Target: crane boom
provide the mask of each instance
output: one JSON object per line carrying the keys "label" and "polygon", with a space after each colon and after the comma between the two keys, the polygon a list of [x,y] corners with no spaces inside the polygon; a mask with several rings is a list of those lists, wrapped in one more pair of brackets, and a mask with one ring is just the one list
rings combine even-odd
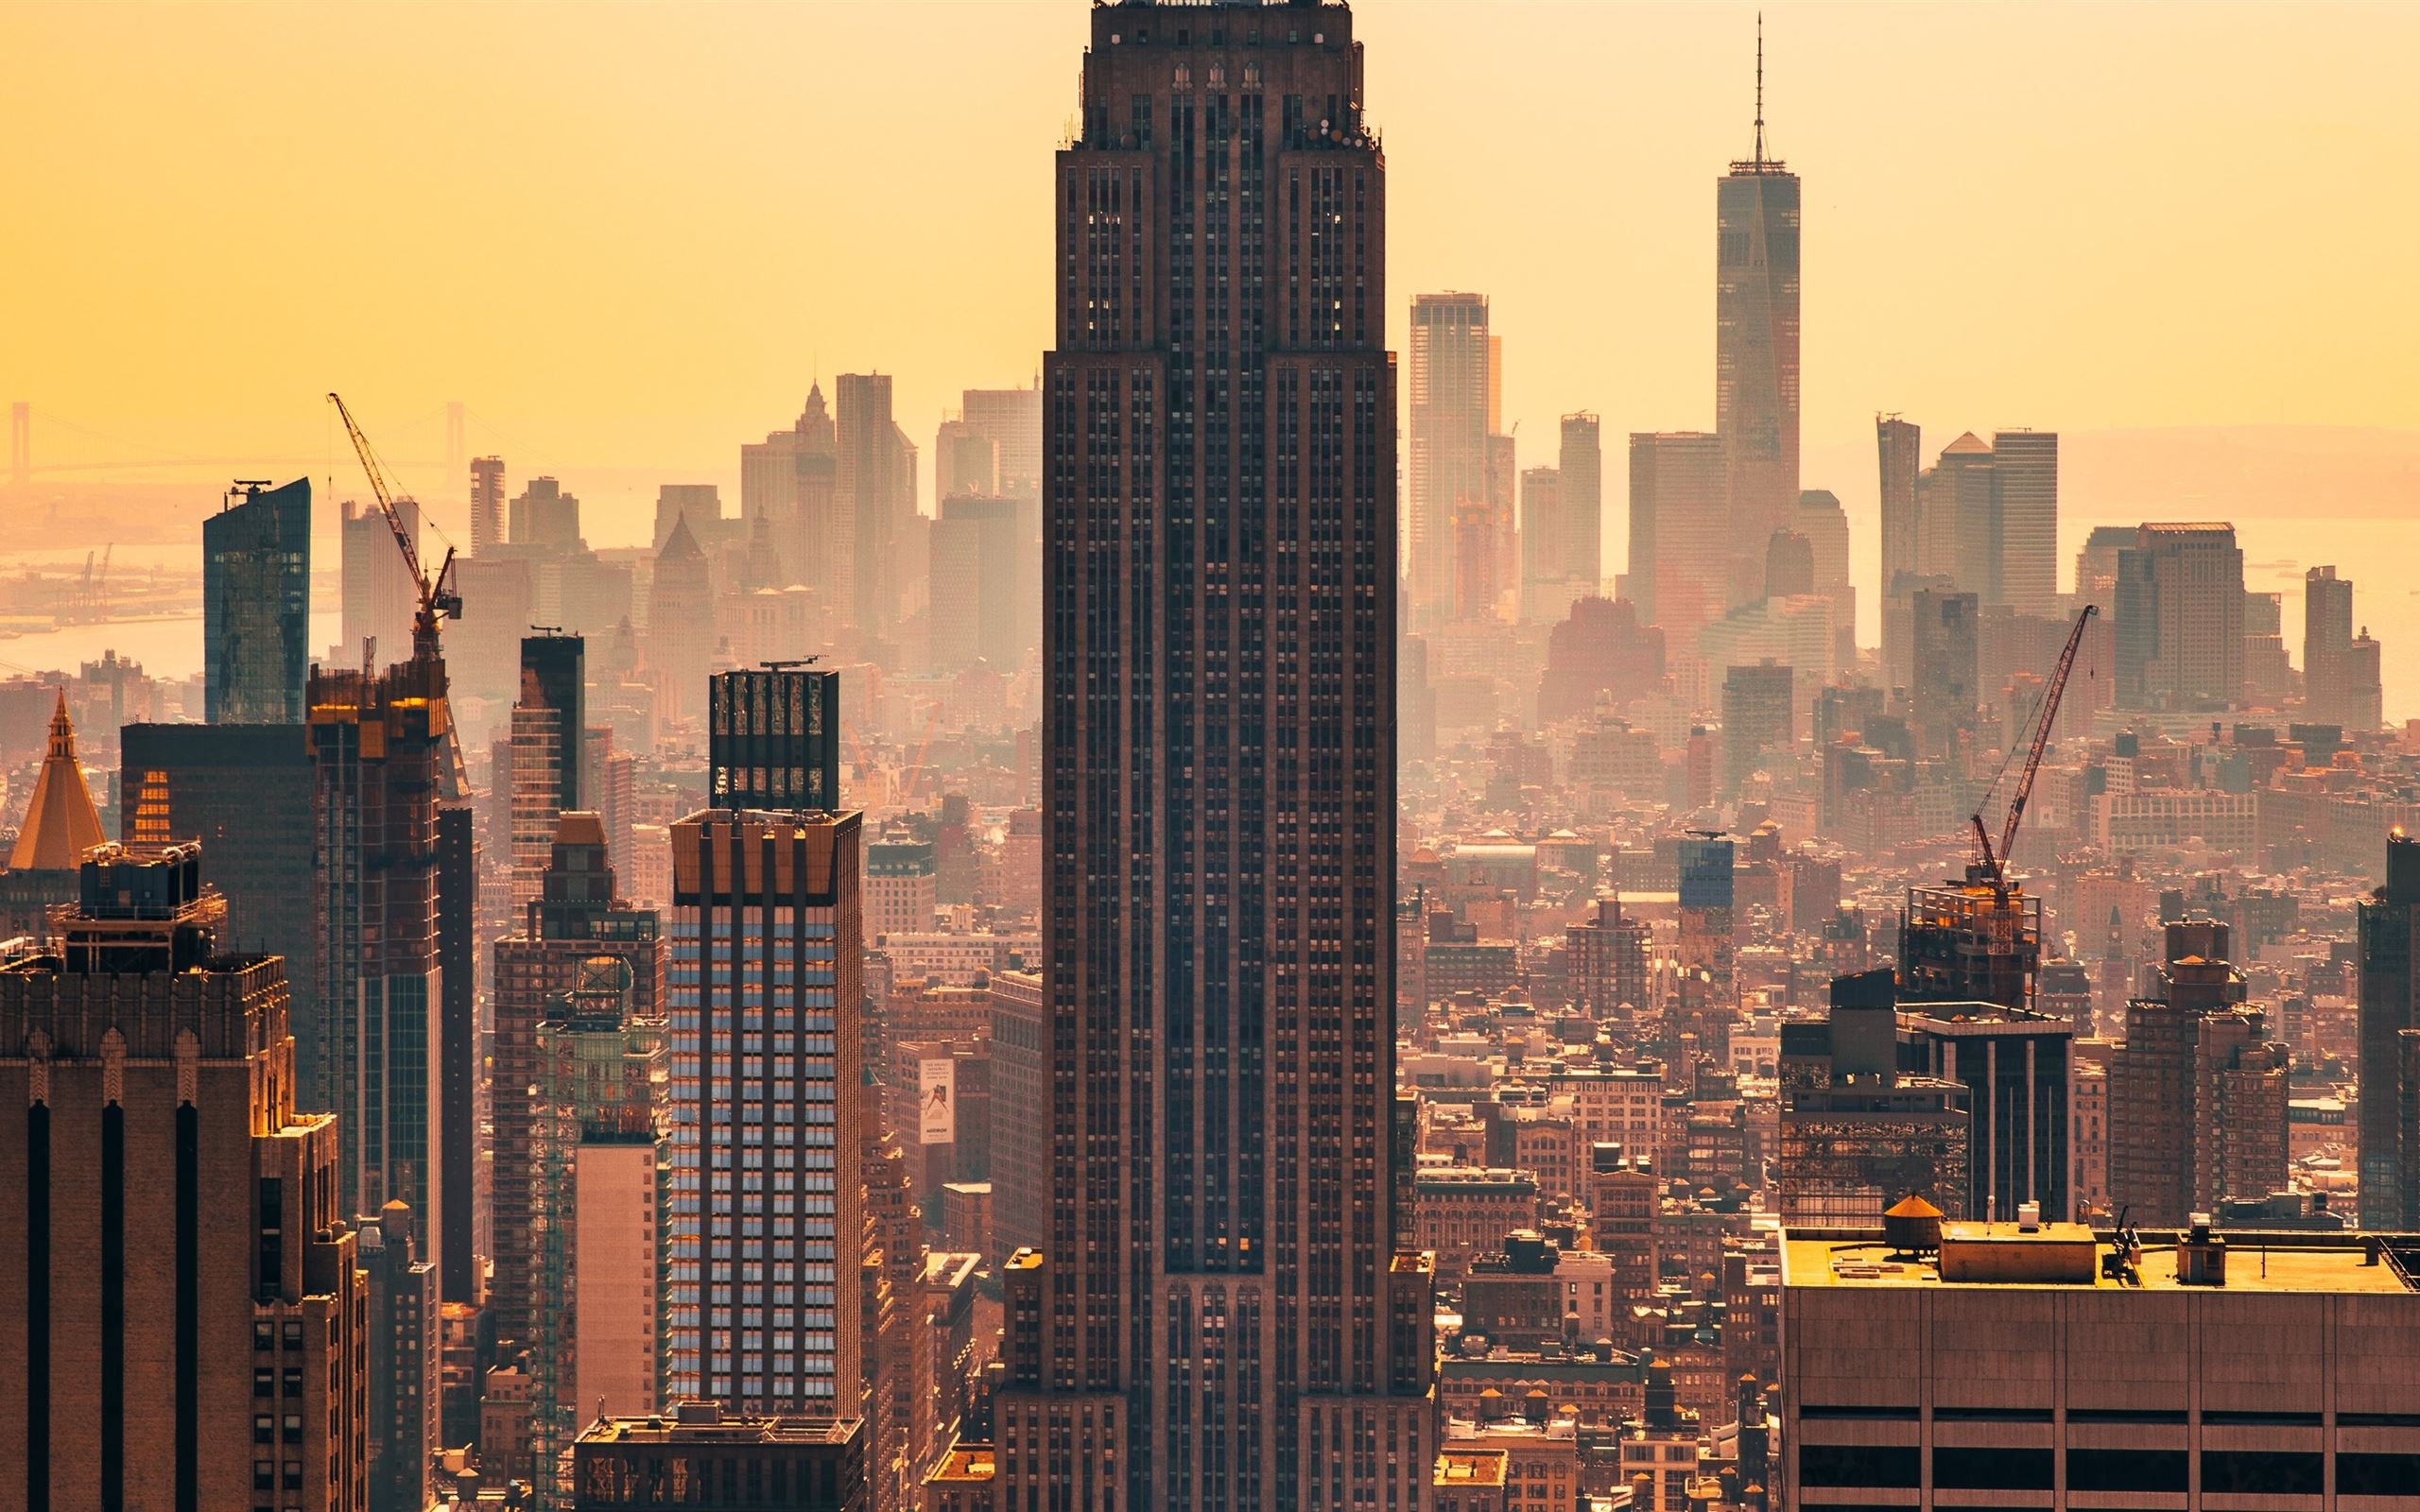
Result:
{"label": "crane boom", "polygon": [[2000,832],[1996,852],[1979,809],[1971,818],[1981,850],[1983,878],[1996,887],[2005,887],[2007,867],[2021,819],[2040,767],[2049,735],[2086,627],[2098,609],[2088,601],[2082,609],[2061,652],[2046,692],[2034,732]]}
{"label": "crane boom", "polygon": [[368,440],[338,394],[332,391],[326,396],[337,410],[419,596],[413,634],[414,657],[436,656],[440,617],[461,617],[461,598],[452,586],[455,553],[450,544],[434,579],[423,569],[417,546],[393,502],[385,475]]}

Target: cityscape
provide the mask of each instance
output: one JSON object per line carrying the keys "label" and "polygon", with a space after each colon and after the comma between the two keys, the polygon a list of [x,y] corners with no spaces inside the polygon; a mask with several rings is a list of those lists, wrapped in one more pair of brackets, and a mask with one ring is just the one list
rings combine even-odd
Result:
{"label": "cityscape", "polygon": [[[792,6],[77,8],[42,2],[12,21],[54,105],[111,58],[154,83],[254,47],[316,100],[364,38],[392,42],[365,81],[458,57],[426,120],[277,121],[239,84],[154,185],[106,181],[122,143],[26,110],[43,186],[21,287],[90,280],[18,326],[0,592],[0,1512],[1873,1512],[1882,1508],[2362,1512],[2420,1505],[2420,686],[2405,522],[2420,518],[2420,305],[2377,285],[2329,379],[2256,288],[2157,375],[2100,305],[2155,231],[2177,265],[2129,296],[2152,308],[2208,280],[2163,187],[2069,266],[2019,263],[1964,200],[1989,198],[2012,243],[2075,223],[1979,155],[1964,184],[1810,154],[2029,141],[2092,202],[2150,107],[2093,96],[2106,43],[2194,59],[2420,35],[2420,10],[2277,7],[1449,5],[1438,0],[1054,0],[997,8]],[[244,244],[294,295],[216,383],[126,338],[105,301],[209,276],[127,249],[114,196],[379,198],[374,163],[528,180],[533,204],[609,197],[614,173],[723,181],[668,103],[733,47],[855,122],[846,141],[755,144],[748,179],[854,244],[758,287],[783,210],[631,236],[665,283],[610,289],[578,236],[465,215],[493,284],[433,270],[420,315],[326,297],[382,253]],[[1685,225],[1571,146],[1568,205],[1520,202],[1468,172],[1502,70],[1563,34],[1613,112],[1661,112],[1648,151],[1687,189]],[[2247,191],[2240,249],[2320,313],[2347,274],[2333,229]],[[471,307],[500,346],[544,347],[562,310],[648,353],[648,382],[596,406],[597,348],[426,366]],[[1864,49],[1979,103],[1911,119],[1827,70]],[[2316,159],[2363,114],[2290,80],[2249,113]],[[664,358],[667,339],[778,349],[779,386],[733,402],[730,374]],[[926,247],[896,194],[949,211],[963,281],[932,286]],[[646,149],[568,151],[582,117],[651,111]],[[1945,41],[1958,28],[2085,34],[1982,60]],[[1657,332],[1711,315],[1711,365],[1657,367]],[[532,132],[471,163],[443,144],[497,111]],[[1886,379],[1897,322],[1966,332]],[[1624,270],[1541,290],[1537,251]],[[1039,67],[1064,123],[1011,132]],[[980,326],[908,306],[1001,299]],[[2106,350],[2023,351],[2097,321]],[[334,189],[298,163],[364,155]]]}

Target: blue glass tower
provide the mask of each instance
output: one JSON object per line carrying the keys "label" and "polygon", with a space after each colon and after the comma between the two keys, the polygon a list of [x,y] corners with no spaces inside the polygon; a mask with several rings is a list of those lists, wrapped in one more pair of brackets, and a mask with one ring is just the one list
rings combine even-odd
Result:
{"label": "blue glass tower", "polygon": [[308,670],[310,490],[305,478],[270,490],[258,482],[240,483],[228,491],[229,506],[204,522],[205,713],[210,723],[301,725],[305,720],[305,682]]}

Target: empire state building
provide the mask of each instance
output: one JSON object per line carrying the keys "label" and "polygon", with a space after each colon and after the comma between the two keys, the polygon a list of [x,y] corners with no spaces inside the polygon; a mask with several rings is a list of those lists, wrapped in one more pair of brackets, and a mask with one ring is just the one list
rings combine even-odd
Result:
{"label": "empire state building", "polygon": [[1077,130],[1055,164],[1055,349],[1045,355],[1045,759],[1046,1136],[1054,1204],[1044,1237],[1007,1266],[1006,1389],[995,1400],[1003,1507],[1237,1512],[1420,1505],[1434,1452],[1430,1263],[1406,1249],[1409,1126],[1393,1080],[1395,363],[1385,342],[1385,161],[1364,119],[1362,55],[1344,4],[1123,5],[1093,8]]}

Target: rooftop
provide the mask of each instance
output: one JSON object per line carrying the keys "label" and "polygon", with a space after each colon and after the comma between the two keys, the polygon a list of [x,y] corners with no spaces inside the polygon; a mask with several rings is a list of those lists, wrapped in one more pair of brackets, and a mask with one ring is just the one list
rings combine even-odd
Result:
{"label": "rooftop", "polygon": [[[2342,1231],[2222,1231],[2229,1256],[2223,1287],[2187,1286],[2177,1280],[2176,1230],[2143,1231],[2139,1290],[2164,1290],[2390,1294],[2415,1290],[2393,1254],[2373,1261],[2376,1250],[2361,1235]],[[2060,1249],[2088,1242],[2094,1248],[2093,1280],[2085,1281],[1944,1281],[1937,1259],[1906,1257],[1877,1234],[1812,1230],[1785,1233],[1783,1284],[1794,1288],[1958,1286],[1962,1287],[2051,1286],[2135,1290],[2100,1274],[2099,1260],[2113,1248],[2108,1238],[2081,1224],[2045,1224],[2038,1232],[2022,1233],[2014,1223],[1945,1225],[1944,1243]]]}
{"label": "rooftop", "polygon": [[996,1469],[995,1446],[982,1443],[954,1444],[925,1478],[925,1484],[989,1484],[994,1479]]}

